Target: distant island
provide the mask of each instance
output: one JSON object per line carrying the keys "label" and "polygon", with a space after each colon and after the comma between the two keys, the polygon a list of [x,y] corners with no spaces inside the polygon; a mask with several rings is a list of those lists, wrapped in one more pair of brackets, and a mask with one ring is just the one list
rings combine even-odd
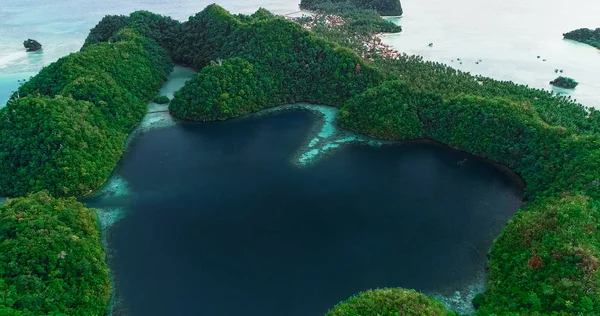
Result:
{"label": "distant island", "polygon": [[[321,19],[286,19],[261,9],[250,15],[234,15],[215,4],[182,22],[143,10],[127,16],[106,16],[90,32],[81,50],[52,63],[19,88],[0,112],[0,193],[11,198],[0,210],[0,243],[6,250],[0,258],[0,291],[9,293],[0,298],[0,315],[101,315],[109,309],[109,283],[95,213],[76,202],[75,197],[86,196],[103,185],[123,154],[127,136],[144,116],[148,102],[154,99],[174,64],[191,66],[199,71],[169,102],[170,113],[177,118],[205,122],[225,120],[287,103],[308,102],[339,107],[339,126],[383,140],[429,139],[506,165],[522,176],[526,183],[526,205],[508,222],[488,253],[488,278],[486,290],[475,298],[478,315],[600,315],[600,112],[544,90],[465,73],[442,64],[395,52],[373,35],[382,26],[362,25],[358,14],[352,24],[341,16],[355,11],[353,7],[338,14],[324,12]],[[333,307],[327,315],[457,315],[430,297],[405,289],[381,289],[360,293]]]}
{"label": "distant island", "polygon": [[42,49],[42,45],[37,41],[32,39],[26,39],[23,44],[26,49],[27,52],[33,52],[38,51]]}
{"label": "distant island", "polygon": [[566,77],[560,76],[549,83],[555,86],[568,89],[574,89],[579,83],[573,79],[568,77]]}
{"label": "distant island", "polygon": [[380,14],[386,16],[399,16],[403,14],[403,10],[401,5],[400,0],[301,0],[300,7],[302,9],[312,10],[329,11],[335,9],[344,8],[345,10],[364,9],[371,9],[375,10]]}
{"label": "distant island", "polygon": [[600,28],[597,28],[594,30],[586,28],[582,28],[567,33],[563,33],[563,38],[573,40],[587,44],[600,49]]}

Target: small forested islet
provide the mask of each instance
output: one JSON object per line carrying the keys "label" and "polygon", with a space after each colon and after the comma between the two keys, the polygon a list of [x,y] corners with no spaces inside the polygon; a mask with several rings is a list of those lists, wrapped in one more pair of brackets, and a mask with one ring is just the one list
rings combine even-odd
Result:
{"label": "small forested islet", "polygon": [[403,14],[403,11],[400,0],[301,0],[300,4],[300,8],[310,10],[321,10],[333,6],[343,8],[347,10],[368,9],[376,10],[380,14],[386,16],[399,16]]}
{"label": "small forested islet", "polygon": [[575,30],[563,34],[563,38],[573,40],[583,43],[587,44],[600,49],[600,28],[597,28],[594,30],[586,28],[583,28]]}

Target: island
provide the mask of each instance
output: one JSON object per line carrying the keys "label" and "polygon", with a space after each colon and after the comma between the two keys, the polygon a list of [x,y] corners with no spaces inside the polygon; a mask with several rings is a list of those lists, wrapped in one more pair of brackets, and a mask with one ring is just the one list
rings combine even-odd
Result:
{"label": "island", "polygon": [[300,9],[315,10],[325,10],[328,8],[339,7],[354,9],[371,9],[375,10],[380,14],[386,16],[399,16],[403,14],[403,11],[400,0],[301,0],[300,5]]}
{"label": "island", "polygon": [[[338,123],[343,128],[384,140],[429,139],[500,163],[519,173],[526,182],[525,204],[506,225],[489,251],[487,288],[476,300],[477,315],[600,315],[600,226],[600,112],[544,90],[470,74],[419,57],[398,53],[381,43],[374,34],[352,34],[356,28],[316,27],[312,20],[289,20],[262,9],[251,15],[233,15],[214,3],[185,22],[145,11],[137,11],[128,16],[106,16],[90,32],[81,51],[57,60],[23,85],[0,112],[0,194],[14,198],[0,209],[0,245],[16,243],[19,238],[29,238],[31,245],[44,244],[44,248],[10,247],[0,259],[0,267],[21,267],[1,270],[0,290],[13,289],[9,299],[0,299],[0,312],[34,315],[49,313],[100,315],[109,308],[105,268],[94,212],[83,208],[73,198],[85,196],[102,186],[122,156],[126,137],[142,118],[148,102],[154,99],[174,64],[192,66],[199,72],[178,91],[168,106],[171,114],[181,119],[205,122],[226,120],[287,103],[306,102],[333,106],[340,109]],[[358,294],[332,308],[327,315],[456,315],[433,299],[405,289],[380,289]],[[43,251],[46,263],[16,261]],[[42,300],[39,293],[55,298],[68,288],[70,300]],[[21,235],[23,229],[37,232],[26,237]],[[66,261],[59,274],[51,270]],[[63,226],[60,231],[51,229],[55,225]]]}
{"label": "island", "polygon": [[111,295],[111,285],[103,247],[100,242],[100,233],[96,213],[73,198],[57,199],[42,191],[35,194],[8,200],[0,209],[0,250],[2,254],[0,261],[0,315],[59,315],[67,312],[71,315],[104,315]]}
{"label": "island", "polygon": [[38,51],[42,49],[42,45],[37,41],[32,39],[28,39],[23,42],[24,47],[25,47],[27,52],[34,52]]}
{"label": "island", "polygon": [[586,28],[582,28],[566,33],[564,33],[563,36],[566,39],[572,40],[587,44],[600,49],[600,28],[597,28],[594,30]]}
{"label": "island", "polygon": [[552,81],[550,81],[550,84],[554,86],[563,88],[568,89],[574,89],[579,83],[575,80],[571,78],[567,77],[560,76],[558,77]]}
{"label": "island", "polygon": [[152,101],[158,104],[167,104],[171,101],[170,100],[167,96],[163,95],[162,96],[158,96]]}

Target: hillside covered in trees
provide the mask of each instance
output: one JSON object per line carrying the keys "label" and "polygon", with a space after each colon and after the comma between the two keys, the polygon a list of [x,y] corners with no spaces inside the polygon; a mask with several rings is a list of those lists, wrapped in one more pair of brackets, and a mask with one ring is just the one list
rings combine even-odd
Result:
{"label": "hillside covered in trees", "polygon": [[586,28],[582,28],[580,29],[574,30],[564,34],[563,33],[563,38],[573,40],[587,44],[600,49],[600,28],[597,28],[594,30]]}
{"label": "hillside covered in trees", "polygon": [[41,70],[37,75],[20,87],[0,113],[0,195],[5,196],[16,196],[47,189],[53,196],[81,196],[87,194],[104,183],[123,154],[125,139],[130,131],[141,119],[146,111],[147,101],[153,98],[170,71],[172,64],[166,51],[153,41],[141,36],[130,29],[124,29],[113,35],[110,43],[100,43],[88,46],[81,51],[62,58]]}
{"label": "hillside covered in trees", "polygon": [[[511,219],[489,252],[489,279],[486,291],[476,299],[477,315],[600,315],[599,277],[600,169],[600,112],[583,106],[566,97],[508,82],[472,75],[414,56],[362,58],[356,38],[345,41],[331,33],[310,32],[300,25],[260,10],[249,16],[233,15],[216,5],[211,5],[184,23],[142,10],[127,16],[106,16],[90,33],[81,51],[68,56],[49,66],[20,88],[0,114],[0,189],[4,195],[16,196],[47,189],[54,196],[81,196],[98,187],[104,182],[122,154],[125,136],[142,118],[147,101],[154,97],[174,62],[200,70],[176,95],[169,105],[172,115],[185,119],[201,121],[224,120],[281,104],[301,101],[325,104],[340,108],[339,123],[344,128],[382,139],[399,140],[426,138],[502,163],[519,173],[526,182],[527,205]],[[398,289],[366,292],[334,307],[329,315],[402,315],[406,309],[426,315],[452,314],[436,301],[413,292]],[[4,208],[0,213],[7,221],[5,233],[14,235],[20,212],[13,216],[10,209]],[[6,306],[19,309],[19,293]],[[0,286],[14,282],[4,272]],[[28,311],[43,305],[36,303]]]}
{"label": "hillside covered in trees", "polygon": [[111,286],[103,248],[100,242],[100,235],[96,213],[73,199],[54,199],[45,192],[41,192],[24,197],[8,200],[0,209],[0,315],[20,315],[24,316],[53,315],[104,315],[108,310],[108,304],[111,293]]}

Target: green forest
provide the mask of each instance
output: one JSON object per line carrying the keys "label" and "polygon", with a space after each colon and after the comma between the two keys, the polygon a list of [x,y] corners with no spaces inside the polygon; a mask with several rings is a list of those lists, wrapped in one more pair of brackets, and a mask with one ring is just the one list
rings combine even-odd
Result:
{"label": "green forest", "polygon": [[586,28],[583,28],[575,30],[563,34],[563,38],[573,40],[583,43],[587,44],[600,49],[600,28],[597,28],[594,30]]}
{"label": "green forest", "polygon": [[[307,30],[300,24],[280,18],[262,9],[251,15],[233,15],[214,4],[183,22],[145,11],[134,12],[129,16],[106,16],[90,32],[81,51],[65,57],[47,67],[20,88],[0,113],[0,194],[7,196],[27,196],[8,201],[0,210],[3,243],[20,245],[6,249],[15,253],[0,257],[0,288],[8,289],[9,295],[0,297],[0,309],[22,315],[54,313],[96,315],[106,308],[109,286],[103,257],[94,214],[68,197],[82,197],[103,185],[123,153],[126,136],[141,119],[174,63],[196,68],[199,72],[170,100],[169,109],[178,118],[205,122],[224,120],[286,103],[307,102],[334,106],[340,109],[338,124],[344,128],[384,140],[430,139],[503,164],[520,174],[526,183],[526,205],[510,220],[489,251],[487,288],[473,301],[479,315],[600,315],[599,272],[600,112],[546,91],[461,72],[439,63],[425,61],[419,56],[400,55],[397,59],[376,57],[371,60],[361,58],[365,33],[377,29],[369,22],[360,28],[350,22],[335,31],[318,28]],[[383,289],[363,292],[333,307],[327,315],[454,315],[435,300],[407,289]],[[91,263],[80,270],[52,269],[35,261],[45,257],[65,265],[72,252]],[[79,303],[90,291],[97,291],[98,301]],[[40,233],[50,227],[59,227],[50,237]],[[73,290],[70,281],[90,285]],[[36,260],[13,263],[34,253]],[[42,242],[50,247],[31,249]]]}
{"label": "green forest", "polygon": [[0,315],[38,316],[43,315],[104,315],[108,310],[108,304],[111,293],[111,286],[103,248],[100,242],[100,235],[96,213],[74,199],[54,199],[45,191],[23,197],[9,200],[0,208]]}
{"label": "green forest", "polygon": [[96,189],[104,183],[118,162],[124,150],[125,139],[134,126],[140,121],[146,111],[147,102],[154,97],[170,71],[172,64],[167,52],[153,41],[141,36],[130,29],[123,29],[111,37],[111,43],[100,43],[85,47],[82,51],[62,58],[41,70],[37,75],[20,87],[0,113],[0,195],[5,196],[19,196],[44,190],[56,197],[83,196]]}
{"label": "green forest", "polygon": [[172,63],[167,51],[152,40],[142,36],[130,29],[123,29],[110,36],[109,42],[89,45],[80,51],[63,58],[45,68],[18,89],[0,113],[0,195],[19,198],[7,200],[0,210],[0,315],[103,315],[108,311],[111,288],[105,252],[101,243],[97,213],[73,199],[88,194],[102,185],[109,176],[123,154],[126,137],[144,115],[148,102],[156,93],[172,68]]}

